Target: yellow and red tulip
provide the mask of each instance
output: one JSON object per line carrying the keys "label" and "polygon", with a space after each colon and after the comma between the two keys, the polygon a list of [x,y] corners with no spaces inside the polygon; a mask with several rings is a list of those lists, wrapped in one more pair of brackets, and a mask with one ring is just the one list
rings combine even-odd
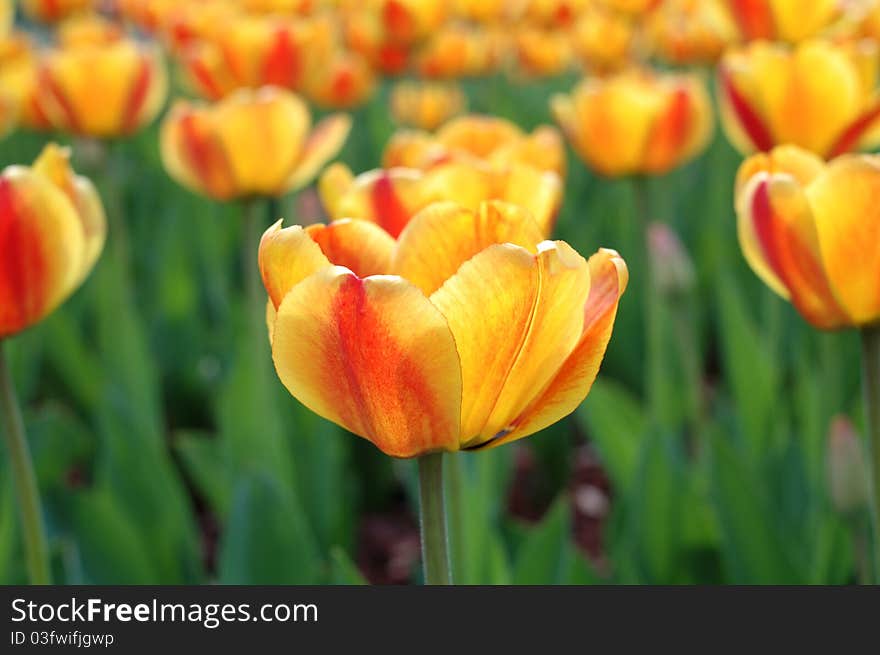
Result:
{"label": "yellow and red tulip", "polygon": [[14,19],[14,6],[12,0],[0,0],[0,40],[5,39],[11,32]]}
{"label": "yellow and red tulip", "polygon": [[746,41],[759,40],[785,41],[795,43],[819,34],[841,16],[843,3],[836,0],[812,0],[805,2],[798,0],[725,0],[727,7],[737,26],[741,38]]}
{"label": "yellow and red tulip", "polygon": [[694,75],[653,73],[645,71],[628,71],[602,79],[588,79],[581,82],[570,95],[556,95],[551,102],[553,113],[575,150],[587,165],[601,174],[608,176],[639,174],[663,174],[686,162],[700,153],[706,146],[712,133],[712,114],[709,96],[701,79]]}
{"label": "yellow and red tulip", "polygon": [[142,45],[126,38],[111,43],[99,45],[84,45],[50,50],[41,58],[38,81],[39,104],[56,128],[79,135],[105,138],[131,134],[153,120],[159,112],[167,96],[168,82],[163,60],[157,47]]}
{"label": "yellow and red tulip", "polygon": [[454,15],[468,21],[491,24],[506,22],[516,17],[521,12],[520,3],[510,0],[453,0]]}
{"label": "yellow and red tulip", "polygon": [[53,22],[64,19],[76,14],[86,13],[92,10],[96,4],[95,0],[21,0],[20,5],[25,14],[33,20],[44,22]]}
{"label": "yellow and red tulip", "polygon": [[592,4],[588,10],[582,13],[572,29],[571,38],[574,54],[586,70],[602,74],[620,70],[631,64],[635,42],[635,31],[633,23],[628,17]]}
{"label": "yellow and red tulip", "polygon": [[13,97],[0,91],[0,139],[8,134],[16,124],[18,116],[18,107]]}
{"label": "yellow and red tulip", "polygon": [[600,3],[610,9],[636,17],[643,17],[649,14],[664,3],[667,0],[599,0]]}
{"label": "yellow and red tulip", "polygon": [[160,135],[161,152],[164,165],[169,174],[183,186],[214,199],[223,200],[253,196],[277,196],[308,184],[324,164],[340,150],[352,125],[348,115],[338,114],[326,118],[313,127],[307,105],[299,96],[278,87],[264,87],[258,90],[242,89],[212,105],[178,101],[163,120]]}
{"label": "yellow and red tulip", "polygon": [[436,79],[451,79],[472,76],[481,76],[489,74],[497,69],[505,57],[508,39],[498,30],[487,27],[477,28],[455,24],[451,24],[433,34],[414,54],[411,62],[420,76]]}
{"label": "yellow and red tulip", "polygon": [[834,43],[824,40],[809,40],[792,47],[764,42],[756,42],[726,54],[719,65],[719,89],[722,123],[731,142],[742,152],[767,151],[776,145],[789,143],[800,146],[826,158],[873,145],[878,142],[877,126],[880,119],[880,100],[877,95],[878,49],[874,42]]}
{"label": "yellow and red tulip", "polygon": [[15,334],[40,321],[55,309],[81,285],[93,267],[102,250],[106,234],[106,222],[102,205],[94,187],[88,179],[75,175],[68,164],[69,152],[50,143],[43,151],[32,167],[12,166],[5,169],[0,176],[0,271],[0,339]]}
{"label": "yellow and red tulip", "polygon": [[666,61],[677,64],[695,64],[714,63],[719,59],[727,47],[737,39],[736,26],[725,9],[720,0],[667,0],[646,19],[646,31],[653,51]]}
{"label": "yellow and red tulip", "polygon": [[739,239],[745,258],[759,277],[780,296],[789,300],[808,322],[820,329],[870,325],[880,320],[880,203],[880,158],[872,155],[847,154],[827,163],[815,155],[794,146],[780,146],[770,152],[753,155],[741,165],[736,182],[736,203]]}
{"label": "yellow and red tulip", "polygon": [[333,219],[356,217],[377,224],[393,238],[398,238],[416,214],[431,204],[442,201],[450,201],[474,211],[485,201],[498,200],[521,206],[529,212],[542,234],[551,234],[562,199],[563,185],[560,177],[554,172],[540,170],[526,163],[512,162],[504,168],[490,166],[479,160],[441,162],[425,171],[405,168],[381,169],[367,172],[355,177],[345,166],[338,164],[329,167],[322,176],[320,186],[322,201],[329,216]]}
{"label": "yellow and red tulip", "polygon": [[62,48],[69,48],[85,46],[100,46],[122,40],[126,34],[120,24],[107,20],[96,14],[83,14],[65,20],[59,24],[55,32],[57,43]]}
{"label": "yellow and red tulip", "polygon": [[551,171],[564,178],[566,167],[565,148],[559,133],[555,128],[543,125],[528,134],[512,122],[493,116],[473,114],[455,118],[445,124],[432,134],[424,131],[406,130],[396,133],[389,141],[383,154],[383,166],[387,168],[400,167],[427,169],[441,162],[460,160],[479,160],[501,169],[512,162],[524,163],[543,171]]}
{"label": "yellow and red tulip", "polygon": [[416,457],[430,452],[493,447],[533,434],[573,412],[590,390],[610,338],[619,299],[627,283],[627,267],[615,251],[601,250],[587,261],[564,242],[536,242],[539,233],[521,208],[492,202],[473,213],[449,202],[430,206],[416,216],[397,241],[367,237],[371,224],[352,219],[313,229],[271,227],[265,234],[260,245],[260,268],[269,297],[268,318],[274,361],[281,381],[294,396],[314,412],[369,440],[389,456]]}
{"label": "yellow and red tulip", "polygon": [[566,28],[571,26],[580,14],[587,10],[592,0],[527,0],[523,13],[523,17],[526,22],[536,25],[552,28]]}
{"label": "yellow and red tulip", "polygon": [[16,114],[21,125],[30,129],[43,131],[51,129],[51,124],[39,101],[38,87],[39,67],[39,54],[32,45],[29,39],[22,33],[14,33],[4,40],[0,40],[0,88],[9,101],[14,105]]}
{"label": "yellow and red tulip", "polygon": [[398,82],[392,89],[390,95],[390,103],[391,113],[396,122],[402,125],[427,130],[433,130],[465,109],[467,99],[460,87],[452,83],[430,82],[407,82]]}
{"label": "yellow and red tulip", "polygon": [[558,29],[537,27],[532,25],[524,25],[515,32],[513,40],[516,58],[517,70],[525,75],[539,77],[560,75],[570,67],[573,61],[573,48],[568,33]]}
{"label": "yellow and red tulip", "polygon": [[313,63],[308,70],[304,90],[308,98],[323,108],[344,109],[358,106],[369,100],[375,90],[376,76],[365,58],[357,52],[337,49],[322,61]]}

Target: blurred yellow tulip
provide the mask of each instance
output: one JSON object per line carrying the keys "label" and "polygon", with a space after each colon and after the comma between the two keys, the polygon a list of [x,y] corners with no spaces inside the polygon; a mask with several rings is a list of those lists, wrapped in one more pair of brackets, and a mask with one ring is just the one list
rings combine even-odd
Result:
{"label": "blurred yellow tulip", "polygon": [[497,201],[472,212],[450,202],[425,207],[409,224],[397,242],[374,234],[371,225],[355,218],[310,228],[273,226],[264,234],[260,247],[260,267],[269,298],[267,316],[275,366],[282,383],[305,407],[368,440],[391,457],[413,457],[432,452],[494,447],[535,433],[571,413],[589,392],[610,339],[619,299],[627,284],[627,267],[615,251],[600,250],[587,261],[564,242],[537,241],[526,211]]}
{"label": "blurred yellow tulip", "polygon": [[111,43],[99,45],[88,44],[50,50],[41,58],[38,81],[39,104],[56,128],[79,135],[106,138],[131,134],[153,120],[166,100],[168,85],[166,70],[159,50],[156,46],[142,45],[126,38]]}
{"label": "blurred yellow tulip", "polygon": [[601,74],[620,70],[630,65],[634,54],[636,32],[632,21],[624,15],[603,8],[597,5],[592,5],[580,15],[571,32],[571,38],[575,55],[585,70]]}
{"label": "blurred yellow tulip", "polygon": [[575,150],[589,167],[606,176],[641,174],[663,174],[697,156],[709,142],[713,126],[710,98],[701,79],[693,75],[640,71],[623,72],[604,79],[587,79],[581,82],[570,95],[556,95],[550,100],[553,113]]}
{"label": "blurred yellow tulip", "polygon": [[774,291],[791,302],[808,322],[821,329],[871,325],[880,320],[880,191],[880,156],[847,154],[827,163],[814,154],[794,146],[779,146],[770,152],[753,155],[742,164],[737,176],[735,193],[739,239],[744,256],[757,275]]}
{"label": "blurred yellow tulip", "polygon": [[121,40],[125,35],[123,28],[117,23],[108,20],[96,14],[83,14],[66,19],[59,24],[55,33],[58,44],[61,48],[68,48],[82,46],[100,46]]}
{"label": "blurred yellow tulip", "polygon": [[550,28],[543,28],[525,24],[514,32],[513,39],[516,58],[517,70],[527,76],[546,77],[559,75],[569,69],[573,61],[573,48],[571,39],[567,33],[558,29]]}
{"label": "blurred yellow tulip", "polygon": [[0,0],[0,40],[5,39],[11,32],[14,19],[14,5],[12,0]]}
{"label": "blurred yellow tulip", "polygon": [[795,144],[826,158],[877,144],[880,109],[877,92],[878,70],[878,48],[876,43],[868,41],[836,43],[825,40],[809,40],[793,46],[758,41],[731,51],[723,57],[718,70],[719,94],[722,123],[729,139],[740,152],[766,151],[778,144]]}
{"label": "blurred yellow tulip", "polygon": [[765,39],[795,43],[819,34],[833,22],[841,16],[844,3],[834,0],[811,0],[807,2],[800,0],[725,0],[728,9],[736,22],[741,38],[746,41]]}
{"label": "blurred yellow tulip", "polygon": [[352,120],[345,114],[330,115],[312,128],[308,106],[299,96],[278,87],[264,87],[258,90],[242,89],[211,105],[178,101],[163,120],[160,133],[161,154],[165,168],[174,179],[187,188],[215,199],[224,200],[254,196],[277,196],[308,184],[324,164],[340,150],[348,134]]}
{"label": "blurred yellow tulip", "polygon": [[428,130],[433,130],[465,109],[467,99],[460,87],[452,83],[430,82],[407,82],[398,82],[392,89],[390,95],[391,114],[398,124]]}
{"label": "blurred yellow tulip", "polygon": [[647,18],[645,28],[652,50],[664,60],[676,64],[699,64],[716,62],[728,46],[737,39],[737,27],[725,9],[720,0],[665,0],[660,7]]}
{"label": "blurred yellow tulip", "polygon": [[43,131],[51,129],[51,124],[40,104],[38,96],[39,54],[26,36],[22,33],[14,33],[4,40],[0,40],[0,88],[8,101],[14,105],[16,114],[21,125],[30,129]]}
{"label": "blurred yellow tulip", "polygon": [[44,22],[55,22],[79,13],[85,13],[91,11],[97,4],[96,0],[20,0],[20,5],[25,14],[33,20]]}
{"label": "blurred yellow tulip", "polygon": [[106,234],[106,222],[103,208],[95,188],[89,180],[74,174],[68,163],[69,151],[50,143],[31,167],[9,166],[0,175],[0,252],[4,253],[0,261],[0,339],[15,334],[45,318],[79,287],[91,271],[103,248]]}

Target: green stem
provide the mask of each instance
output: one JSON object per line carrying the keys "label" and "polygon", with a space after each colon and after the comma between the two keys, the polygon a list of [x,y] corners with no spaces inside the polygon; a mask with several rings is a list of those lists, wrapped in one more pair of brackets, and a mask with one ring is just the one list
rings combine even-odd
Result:
{"label": "green stem", "polygon": [[259,241],[260,237],[258,233],[260,226],[259,212],[260,198],[249,198],[242,201],[242,226],[243,232],[241,262],[244,278],[247,307],[250,318],[256,320],[263,316],[264,295],[259,270],[258,257]]}
{"label": "green stem", "polygon": [[871,510],[874,542],[873,551],[875,582],[880,584],[880,326],[876,325],[862,328],[862,345],[863,386],[868,437],[868,452],[870,464],[872,495]]}
{"label": "green stem", "polygon": [[453,579],[462,580],[465,559],[464,522],[463,469],[465,453],[451,453],[446,460],[446,475],[448,510],[449,538]]}
{"label": "green stem", "polygon": [[38,488],[24,429],[24,425],[4,353],[3,342],[0,340],[0,404],[2,408],[4,433],[9,453],[9,458],[22,524],[23,539],[28,571],[31,583],[37,585],[51,584],[47,539],[43,525],[41,505]]}
{"label": "green stem", "polygon": [[450,567],[443,482],[443,453],[434,453],[420,457],[418,461],[419,473],[419,490],[421,513],[420,521],[422,553],[425,585],[448,585],[452,583],[450,572]]}

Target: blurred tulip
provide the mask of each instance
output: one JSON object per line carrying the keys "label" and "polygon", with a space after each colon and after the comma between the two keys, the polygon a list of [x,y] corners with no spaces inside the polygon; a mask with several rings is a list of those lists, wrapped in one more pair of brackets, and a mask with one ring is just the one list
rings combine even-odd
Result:
{"label": "blurred tulip", "polygon": [[551,28],[570,27],[576,19],[577,16],[585,11],[591,3],[591,0],[526,0],[524,15],[524,20],[532,24]]}
{"label": "blurred tulip", "polygon": [[451,79],[472,76],[485,76],[495,71],[504,59],[507,48],[507,38],[497,30],[488,27],[476,28],[453,24],[436,31],[418,50],[413,57],[413,64],[419,75],[430,78]]}
{"label": "blurred tulip", "polygon": [[68,163],[69,151],[50,144],[43,151],[32,167],[12,166],[5,169],[0,176],[0,252],[4,253],[0,263],[0,339],[15,334],[45,318],[79,287],[92,269],[103,248],[106,232],[106,223],[102,205],[95,189],[89,180],[74,174]]}
{"label": "blurred tulip", "polygon": [[466,20],[481,23],[494,23],[505,22],[517,17],[521,13],[524,2],[517,0],[454,0],[453,4],[455,15]]}
{"label": "blurred tulip", "polygon": [[324,108],[343,109],[355,107],[363,104],[369,100],[375,90],[376,79],[373,71],[364,57],[358,53],[339,49],[329,55],[324,61],[317,62],[308,69],[304,91],[313,102]]}
{"label": "blurred tulip", "polygon": [[514,45],[516,53],[517,69],[528,76],[545,77],[560,75],[570,67],[573,61],[572,43],[567,33],[556,29],[541,28],[527,25],[518,29],[514,35]]}
{"label": "blurred tulip", "polygon": [[390,96],[391,113],[395,121],[401,125],[415,127],[431,131],[465,109],[466,97],[459,86],[447,83],[427,82],[399,82],[392,88]]}
{"label": "blurred tulip", "polygon": [[67,19],[60,23],[56,30],[56,38],[60,48],[68,48],[84,46],[100,46],[122,40],[125,35],[123,28],[118,24],[105,19],[95,14],[84,14]]}
{"label": "blurred tulip", "polygon": [[779,295],[789,300],[808,322],[819,329],[833,329],[849,326],[866,326],[880,320],[880,204],[880,158],[869,155],[844,155],[827,164],[815,155],[794,146],[780,146],[768,153],[753,155],[742,164],[738,173],[735,192],[739,239],[745,258],[758,276]]}
{"label": "blurred tulip", "polygon": [[650,262],[652,282],[660,293],[668,297],[683,296],[694,288],[696,279],[693,263],[679,237],[667,224],[655,222],[648,225],[647,230],[648,251]]}
{"label": "blurred tulip", "polygon": [[18,114],[18,108],[14,98],[0,91],[0,139],[8,134],[13,128],[17,120]]}
{"label": "blurred tulip", "polygon": [[632,21],[625,16],[592,4],[590,9],[581,14],[571,33],[571,39],[575,56],[586,70],[602,74],[619,70],[629,65],[632,60],[635,38],[635,31]]}
{"label": "blurred tulip", "polygon": [[796,47],[759,42],[726,53],[719,66],[719,99],[723,126],[732,144],[743,153],[769,150],[775,145],[788,143],[800,146],[827,158],[879,143],[880,102],[877,95],[878,49],[875,43],[866,41],[838,44],[823,40],[805,41]]}
{"label": "blurred tulip", "polygon": [[38,82],[39,103],[55,127],[78,135],[106,138],[132,134],[153,120],[166,100],[168,83],[164,64],[158,48],[140,45],[131,40],[123,39],[110,44],[81,46],[50,50],[41,60]]}
{"label": "blurred tulip", "polygon": [[281,15],[296,15],[294,14],[306,15],[315,10],[317,5],[321,4],[321,0],[237,0],[237,4],[245,11],[251,13],[261,13]]}
{"label": "blurred tulip", "polygon": [[51,129],[51,124],[39,102],[38,93],[38,83],[39,55],[23,33],[14,33],[4,40],[0,40],[0,88],[9,101],[14,105],[16,114],[21,125],[30,129],[43,131]]}
{"label": "blurred tulip", "polygon": [[178,101],[163,120],[160,133],[161,154],[165,168],[174,179],[187,188],[215,199],[224,200],[254,196],[277,196],[308,184],[324,164],[339,151],[348,135],[351,122],[347,114],[332,115],[313,127],[307,104],[293,93],[276,87],[265,87],[258,90],[242,89],[211,106]]}
{"label": "blurred tulip", "polygon": [[610,338],[619,298],[627,283],[627,267],[615,251],[599,250],[588,262],[563,242],[537,242],[522,209],[502,203],[488,203],[474,213],[449,202],[430,206],[416,216],[395,244],[369,224],[353,219],[310,228],[273,226],[264,234],[260,247],[260,269],[269,295],[268,316],[274,361],[281,381],[296,398],[314,412],[371,441],[387,455],[411,458],[438,451],[494,447],[532,434],[571,413],[588,394]]}
{"label": "blurred tulip", "polygon": [[554,172],[563,178],[565,174],[566,164],[564,144],[557,130],[549,126],[540,126],[530,134],[526,134],[514,123],[494,116],[471,114],[452,119],[432,134],[426,132],[407,130],[396,133],[389,141],[383,154],[383,166],[387,168],[400,167],[427,169],[440,162],[468,160],[480,160],[494,167],[503,168],[513,162],[525,163],[539,170]]}
{"label": "blurred tulip", "polygon": [[600,3],[613,10],[633,16],[642,17],[648,14],[663,4],[667,0],[599,0]]}
{"label": "blurred tulip", "polygon": [[180,60],[199,94],[208,99],[217,100],[240,88],[258,88],[265,85],[273,85],[296,91],[302,91],[309,68],[327,61],[334,47],[332,28],[323,21],[318,21],[267,16],[240,16],[232,14],[222,21],[222,26],[213,37],[198,39],[183,51]]}
{"label": "blurred tulip", "polygon": [[870,500],[870,488],[865,453],[859,436],[850,420],[844,416],[837,416],[832,421],[828,436],[826,463],[827,467],[827,481],[830,498],[835,510],[844,515],[849,515],[868,508]]}
{"label": "blurred tulip", "polygon": [[320,190],[323,203],[331,219],[355,217],[377,224],[393,238],[397,238],[417,213],[434,202],[450,201],[474,211],[486,200],[499,200],[518,205],[529,212],[543,235],[550,235],[562,200],[563,183],[556,173],[543,171],[525,163],[512,162],[504,168],[492,168],[483,162],[471,160],[439,163],[426,171],[403,168],[370,171],[354,177],[347,167],[339,164],[329,167],[321,177]]}
{"label": "blurred tulip", "polygon": [[841,15],[842,3],[837,0],[811,0],[807,3],[800,0],[726,0],[727,7],[733,17],[743,40],[748,41],[763,39],[795,43],[817,35]]}
{"label": "blurred tulip", "polygon": [[96,4],[95,0],[20,0],[20,5],[25,14],[33,20],[44,22],[54,22],[79,13],[85,13],[91,11]]}
{"label": "blurred tulip", "polygon": [[13,0],[0,0],[0,40],[6,38],[11,32],[14,19],[14,7]]}
{"label": "blurred tulip", "polygon": [[186,49],[204,39],[214,39],[227,28],[235,18],[245,18],[240,8],[236,3],[226,0],[205,0],[181,2],[151,2],[153,13],[148,15],[145,20],[154,21],[156,26],[151,30],[173,54],[182,54]]}
{"label": "blurred tulip", "polygon": [[720,0],[665,0],[658,10],[650,15],[646,23],[646,31],[653,50],[664,60],[677,64],[699,64],[716,62],[728,46],[733,43],[737,36],[736,27]]}
{"label": "blurred tulip", "polygon": [[712,133],[712,114],[709,96],[701,80],[692,75],[629,71],[603,79],[588,79],[581,82],[570,95],[557,95],[552,98],[551,105],[554,115],[576,151],[588,166],[606,176],[641,174],[664,174],[696,156],[706,147]]}

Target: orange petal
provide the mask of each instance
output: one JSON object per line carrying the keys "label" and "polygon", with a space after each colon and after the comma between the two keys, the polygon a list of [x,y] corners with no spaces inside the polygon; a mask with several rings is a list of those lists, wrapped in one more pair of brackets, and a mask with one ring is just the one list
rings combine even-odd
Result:
{"label": "orange petal", "polygon": [[260,242],[258,261],[264,285],[274,307],[278,308],[290,289],[315,272],[331,264],[318,245],[301,226],[296,225],[282,229],[283,220],[279,220],[264,233]]}
{"label": "orange petal", "polygon": [[461,265],[491,245],[501,243],[514,243],[534,253],[544,237],[529,213],[521,208],[503,202],[493,201],[481,204],[478,211],[472,211],[452,202],[432,204],[417,214],[400,235],[391,270],[416,285],[428,296],[459,270]]}
{"label": "orange petal", "polygon": [[807,187],[806,192],[813,213],[825,271],[840,303],[856,324],[862,325],[880,320],[880,205],[877,201],[880,196],[880,158],[868,155],[847,155],[837,159]]}
{"label": "orange petal", "polygon": [[461,362],[463,387],[462,416],[462,444],[478,445],[505,431],[555,375],[578,341],[584,322],[583,305],[589,293],[590,277],[587,262],[563,242],[542,242],[537,255],[512,244],[493,245],[463,264],[457,273],[430,297],[446,318],[455,340]]}
{"label": "orange petal", "polygon": [[461,394],[461,375],[455,344],[445,319],[418,289],[397,276],[378,276],[360,279],[344,268],[335,267],[322,270],[295,287],[281,304],[275,324],[273,355],[278,375],[291,394],[312,411],[375,443],[384,453],[397,457],[412,457],[436,450],[458,450]]}
{"label": "orange petal", "polygon": [[316,125],[306,141],[297,167],[285,185],[285,190],[295,190],[311,182],[316,176],[320,168],[339,152],[346,140],[351,128],[351,117],[346,114],[335,114],[324,119]]}
{"label": "orange petal", "polygon": [[628,270],[622,258],[613,250],[601,249],[588,260],[591,281],[590,292],[584,307],[584,324],[580,339],[572,352],[544,390],[537,398],[516,420],[512,429],[493,440],[485,443],[484,447],[493,447],[525,437],[553,424],[574,411],[587,396],[597,375],[611,337],[619,301],[628,284]]}
{"label": "orange petal", "polygon": [[318,244],[324,254],[333,264],[346,267],[360,277],[390,273],[395,241],[382,228],[368,221],[353,219],[340,219],[328,225],[318,224],[308,226],[305,230],[309,237]]}
{"label": "orange petal", "polygon": [[760,173],[744,188],[738,220],[740,240],[744,254],[754,270],[777,292],[780,286],[784,291],[783,297],[788,297],[805,319],[820,329],[832,329],[848,323],[848,318],[835,298],[823,269],[816,226],[805,195],[800,186],[790,176]]}

